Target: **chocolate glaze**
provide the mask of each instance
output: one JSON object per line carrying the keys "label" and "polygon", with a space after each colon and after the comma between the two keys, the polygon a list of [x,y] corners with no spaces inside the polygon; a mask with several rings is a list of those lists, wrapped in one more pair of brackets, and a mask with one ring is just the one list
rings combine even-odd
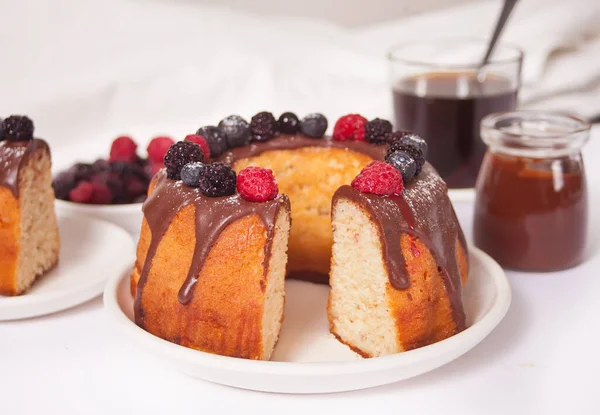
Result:
{"label": "chocolate glaze", "polygon": [[9,189],[17,199],[19,194],[18,183],[20,170],[30,155],[35,153],[39,149],[43,149],[49,153],[49,148],[46,142],[40,139],[35,139],[31,141],[26,141],[14,142],[6,140],[0,142],[0,187],[5,187]]}
{"label": "chocolate glaze", "polygon": [[247,146],[235,148],[221,155],[216,161],[222,162],[230,165],[238,160],[256,156],[264,152],[278,150],[287,150],[308,147],[316,147],[335,148],[362,153],[367,155],[375,160],[383,160],[386,154],[388,148],[387,144],[379,145],[358,141],[336,141],[327,136],[322,138],[312,138],[299,134],[297,135],[281,135],[267,142],[255,142]]}
{"label": "chocolate glaze", "polygon": [[197,189],[186,186],[180,181],[171,180],[166,177],[166,171],[162,170],[157,174],[155,186],[143,206],[143,211],[151,233],[151,241],[138,285],[134,308],[136,322],[139,326],[144,327],[144,314],[142,300],[143,292],[153,260],[162,239],[172,221],[180,210],[191,204],[195,205],[195,237],[196,243],[192,260],[186,280],[178,293],[178,299],[182,305],[189,303],[193,297],[195,284],[211,249],[222,231],[230,224],[238,219],[253,214],[257,214],[263,222],[267,230],[267,242],[265,246],[265,266],[269,262],[277,217],[280,208],[285,205],[289,210],[289,199],[282,194],[272,201],[261,203],[250,202],[243,199],[237,194],[229,196],[212,198],[205,196]]}
{"label": "chocolate glaze", "polygon": [[459,331],[465,329],[465,316],[462,303],[462,287],[461,278],[456,258],[456,245],[457,239],[467,253],[464,236],[458,222],[452,205],[447,195],[447,186],[430,164],[426,164],[421,174],[406,187],[402,196],[386,197],[363,193],[349,186],[343,186],[334,194],[333,205],[340,198],[347,199],[364,207],[378,227],[383,254],[391,285],[395,288],[401,290],[408,288],[410,281],[400,243],[401,234],[408,234],[418,238],[429,248],[438,265],[449,297],[454,319]]}

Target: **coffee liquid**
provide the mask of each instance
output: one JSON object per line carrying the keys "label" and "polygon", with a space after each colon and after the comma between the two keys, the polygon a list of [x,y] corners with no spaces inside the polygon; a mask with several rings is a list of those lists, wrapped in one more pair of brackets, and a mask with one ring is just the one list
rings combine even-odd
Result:
{"label": "coffee liquid", "polygon": [[486,148],[480,137],[480,120],[490,113],[514,110],[517,102],[517,91],[508,79],[498,76],[489,76],[483,81],[477,81],[473,73],[432,73],[405,79],[395,85],[393,93],[396,128],[415,132],[424,138],[429,144],[427,159],[438,171],[450,188],[466,188],[474,186]]}

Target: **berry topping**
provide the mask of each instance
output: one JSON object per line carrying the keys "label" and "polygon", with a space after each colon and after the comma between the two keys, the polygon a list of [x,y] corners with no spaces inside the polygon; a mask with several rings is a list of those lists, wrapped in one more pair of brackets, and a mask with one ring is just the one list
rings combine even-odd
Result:
{"label": "berry topping", "polygon": [[376,144],[381,144],[386,143],[388,135],[392,132],[392,125],[389,121],[377,118],[375,118],[365,124],[364,128],[365,132],[365,137],[367,141]]}
{"label": "berry topping", "polygon": [[120,161],[131,162],[135,161],[137,156],[136,152],[137,148],[137,144],[133,140],[133,139],[127,136],[120,136],[114,140],[111,146],[109,161]]}
{"label": "berry topping", "polygon": [[364,193],[371,193],[382,196],[386,196],[401,195],[403,188],[403,183],[402,176],[399,171],[389,164],[381,161],[374,161],[362,170],[356,178],[352,181],[351,186]]}
{"label": "berry topping", "polygon": [[388,155],[385,159],[386,162],[390,164],[398,170],[402,175],[405,184],[413,178],[414,178],[417,172],[417,164],[410,154],[406,153],[405,151],[399,150]]}
{"label": "berry topping", "polygon": [[253,202],[263,202],[274,199],[278,194],[278,187],[272,171],[268,169],[257,167],[247,167],[238,173],[237,182],[237,189],[240,195],[246,200]]}
{"label": "berry topping", "polygon": [[25,116],[12,115],[2,121],[2,125],[0,129],[3,131],[3,135],[5,139],[15,142],[20,141],[26,141],[33,140],[34,126],[32,120]]}
{"label": "berry topping", "polygon": [[398,140],[405,144],[410,145],[419,149],[423,156],[423,158],[426,158],[428,147],[426,141],[422,138],[416,134],[412,133],[406,133]]}
{"label": "berry topping", "polygon": [[4,134],[2,126],[2,122],[3,122],[2,118],[0,118],[0,141],[4,140]]}
{"label": "berry topping", "polygon": [[251,134],[248,122],[238,115],[230,115],[219,122],[218,126],[225,134],[227,138],[227,143],[229,148],[244,146],[249,143]]}
{"label": "berry topping", "polygon": [[386,157],[392,154],[397,151],[402,151],[408,154],[415,161],[416,165],[416,171],[415,176],[419,175],[425,162],[423,154],[419,148],[413,145],[406,143],[402,141],[394,141],[390,146],[387,152]]}
{"label": "berry topping", "polygon": [[193,162],[187,164],[182,168],[181,173],[181,178],[184,184],[191,187],[198,187],[201,175],[204,170],[206,165],[200,162]]}
{"label": "berry topping", "polygon": [[279,118],[278,122],[279,132],[286,134],[296,134],[299,130],[299,126],[300,122],[296,114],[289,112],[284,112]]}
{"label": "berry topping", "polygon": [[211,197],[227,196],[235,193],[236,187],[236,175],[234,170],[222,163],[213,163],[205,165],[205,167],[201,172],[198,184],[200,191],[205,195]]}
{"label": "berry topping", "polygon": [[164,163],[167,170],[167,178],[174,180],[179,180],[182,168],[187,164],[193,162],[203,162],[204,156],[200,146],[194,143],[187,141],[180,141],[171,146],[164,158]]}
{"label": "berry topping", "polygon": [[251,129],[252,136],[252,140],[262,142],[267,141],[277,136],[278,130],[277,122],[274,117],[272,113],[268,112],[260,112],[252,117],[250,125]]}
{"label": "berry topping", "polygon": [[165,155],[170,147],[174,142],[170,137],[164,136],[160,136],[151,140],[147,148],[148,158],[153,162],[158,163],[162,163]]}
{"label": "berry topping", "polygon": [[89,203],[96,204],[109,204],[113,201],[113,196],[112,192],[108,186],[104,184],[96,182],[91,183],[93,191]]}
{"label": "berry topping", "polygon": [[203,152],[204,156],[204,160],[207,161],[211,158],[212,154],[211,154],[209,145],[205,138],[203,136],[195,134],[190,134],[192,135],[187,135],[184,140],[185,141],[191,142],[196,144],[200,146]]}
{"label": "berry topping", "polygon": [[333,135],[332,139],[339,141],[345,141],[349,140],[360,141],[365,141],[365,124],[367,123],[367,119],[358,114],[348,114],[338,119],[334,127]]}
{"label": "berry topping", "polygon": [[91,183],[86,181],[82,181],[74,188],[69,192],[69,200],[78,203],[87,203],[91,201],[93,195],[94,189]]}
{"label": "berry topping", "polygon": [[199,129],[196,134],[201,136],[205,138],[208,144],[210,149],[210,153],[211,157],[218,157],[227,150],[227,137],[225,133],[219,128],[214,126],[206,126]]}
{"label": "berry topping", "polygon": [[319,138],[323,137],[328,126],[328,122],[325,116],[319,113],[312,113],[303,118],[300,125],[300,132],[305,135],[312,138]]}

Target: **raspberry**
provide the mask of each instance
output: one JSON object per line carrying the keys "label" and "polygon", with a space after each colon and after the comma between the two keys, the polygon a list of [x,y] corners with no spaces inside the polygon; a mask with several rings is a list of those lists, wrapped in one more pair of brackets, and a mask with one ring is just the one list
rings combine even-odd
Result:
{"label": "raspberry", "polygon": [[219,122],[218,126],[225,134],[227,138],[227,143],[229,148],[244,146],[248,144],[250,140],[251,131],[248,122],[238,115],[230,115]]}
{"label": "raspberry", "polygon": [[194,143],[187,141],[180,141],[171,146],[164,158],[164,163],[167,170],[167,178],[174,180],[180,180],[180,173],[182,168],[187,164],[193,162],[203,162],[204,156],[200,146]]}
{"label": "raspberry", "polygon": [[234,170],[222,163],[214,163],[205,165],[205,168],[201,171],[198,183],[198,186],[201,192],[205,195],[211,197],[227,196],[235,193],[236,185],[236,175]]}
{"label": "raspberry", "polygon": [[349,114],[339,118],[335,125],[332,139],[339,141],[345,141],[349,140],[360,141],[365,141],[365,124],[367,123],[367,119],[358,114]]}
{"label": "raspberry", "polygon": [[123,161],[132,162],[136,159],[136,155],[137,145],[133,140],[133,139],[127,136],[121,136],[114,140],[111,146],[109,161]]}
{"label": "raspberry", "polygon": [[408,143],[401,141],[396,141],[391,144],[387,151],[386,158],[391,156],[394,152],[401,151],[406,153],[416,162],[416,171],[414,175],[415,176],[419,175],[425,162],[425,160],[422,151],[417,147],[411,144],[406,144]]}
{"label": "raspberry", "polygon": [[82,181],[69,192],[69,198],[72,202],[81,203],[87,203],[91,201],[93,195],[94,189],[93,185],[91,183],[86,181]]}
{"label": "raspberry", "polygon": [[268,169],[257,167],[247,167],[238,173],[237,182],[237,189],[239,194],[246,200],[253,202],[263,202],[274,199],[278,194],[278,187],[272,171]]}
{"label": "raspberry", "polygon": [[107,185],[96,182],[91,183],[93,191],[89,202],[93,204],[110,204],[113,199],[113,195],[110,189]]}
{"label": "raspberry", "polygon": [[163,168],[165,167],[164,163],[160,162],[162,163],[152,163],[150,167],[150,178],[154,177],[155,174]]}
{"label": "raspberry", "polygon": [[392,125],[389,121],[377,118],[373,119],[365,124],[364,129],[365,133],[365,137],[367,141],[375,144],[381,144],[386,143],[387,137],[392,131]]}
{"label": "raspberry", "polygon": [[2,121],[2,125],[0,129],[3,131],[3,135],[5,139],[15,142],[20,141],[26,141],[33,140],[34,126],[32,120],[25,116],[12,115]]}
{"label": "raspberry", "polygon": [[213,157],[218,157],[228,149],[228,139],[226,135],[219,127],[213,126],[207,126],[199,128],[196,134],[204,137],[210,149],[210,155]]}
{"label": "raspberry", "polygon": [[190,134],[185,137],[184,141],[187,141],[192,142],[200,146],[203,152],[204,156],[204,160],[207,161],[211,158],[211,154],[209,145],[205,138],[203,136],[195,134]]}
{"label": "raspberry", "polygon": [[252,140],[262,142],[267,141],[277,136],[278,132],[278,127],[277,122],[274,117],[272,113],[268,112],[260,112],[252,117],[250,125],[252,134]]}
{"label": "raspberry", "polygon": [[162,162],[170,146],[174,144],[174,140],[169,137],[165,136],[160,136],[151,140],[147,148],[148,158],[153,162],[157,163]]}
{"label": "raspberry", "polygon": [[403,181],[401,173],[391,165],[387,163],[379,161],[374,161],[362,170],[356,178],[352,181],[351,186],[364,193],[371,193],[382,196],[388,196],[401,195],[403,188]]}

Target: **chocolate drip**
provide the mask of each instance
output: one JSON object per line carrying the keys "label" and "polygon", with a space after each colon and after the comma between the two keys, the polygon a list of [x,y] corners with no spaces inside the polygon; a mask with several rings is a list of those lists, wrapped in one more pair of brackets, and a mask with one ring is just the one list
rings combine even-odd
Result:
{"label": "chocolate drip", "polygon": [[47,143],[40,139],[36,139],[31,141],[27,141],[13,142],[5,140],[0,142],[0,187],[5,187],[9,189],[17,199],[19,195],[18,183],[21,168],[28,159],[30,155],[35,153],[39,149],[43,149],[49,153],[49,148]]}
{"label": "chocolate drip", "polygon": [[447,186],[430,165],[426,164],[421,174],[407,186],[402,197],[384,197],[363,193],[349,186],[342,186],[334,196],[333,203],[340,198],[348,199],[366,208],[379,230],[383,254],[391,285],[395,288],[401,290],[409,288],[410,280],[400,242],[401,234],[408,234],[416,237],[428,247],[437,263],[449,297],[454,320],[459,331],[465,329],[465,316],[462,303],[462,287],[461,278],[456,258],[456,245],[457,239],[466,251],[464,236],[458,223],[451,203],[447,195]]}
{"label": "chocolate drip", "polygon": [[186,186],[180,181],[169,180],[164,169],[157,174],[155,187],[144,204],[143,209],[145,217],[151,232],[151,241],[138,285],[135,303],[136,324],[144,328],[144,314],[142,302],[143,289],[147,281],[154,257],[162,239],[175,216],[184,208],[191,204],[195,205],[195,234],[196,240],[194,252],[187,277],[178,294],[178,299],[180,303],[185,305],[191,301],[199,275],[211,249],[221,233],[227,226],[238,219],[256,213],[261,219],[267,229],[267,242],[265,246],[265,265],[269,262],[275,229],[275,222],[280,208],[285,205],[289,206],[289,200],[283,194],[272,201],[261,203],[255,203],[246,201],[237,195],[213,198],[205,196],[197,189]]}
{"label": "chocolate drip", "polygon": [[259,155],[264,152],[279,150],[290,150],[307,147],[316,147],[335,148],[362,153],[367,155],[375,160],[383,160],[386,154],[388,145],[378,145],[370,143],[358,141],[336,141],[331,139],[331,137],[325,137],[320,139],[312,138],[302,135],[281,135],[276,138],[266,142],[256,142],[247,146],[235,148],[223,154],[216,160],[231,165],[237,160],[251,157]]}

